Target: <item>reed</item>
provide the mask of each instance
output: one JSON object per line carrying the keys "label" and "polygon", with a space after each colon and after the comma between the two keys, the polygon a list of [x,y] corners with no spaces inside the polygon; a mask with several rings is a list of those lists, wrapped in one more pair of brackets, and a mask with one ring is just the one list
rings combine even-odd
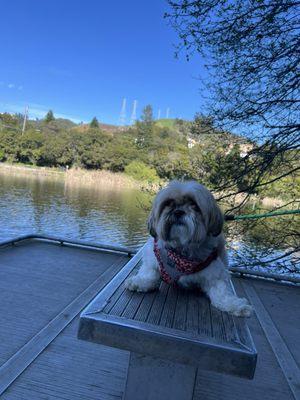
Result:
{"label": "reed", "polygon": [[86,170],[78,168],[73,168],[65,171],[65,185],[79,185],[87,187],[100,188],[111,188],[115,190],[118,189],[127,189],[140,188],[140,184],[138,182],[122,173],[113,173],[109,171],[101,170]]}

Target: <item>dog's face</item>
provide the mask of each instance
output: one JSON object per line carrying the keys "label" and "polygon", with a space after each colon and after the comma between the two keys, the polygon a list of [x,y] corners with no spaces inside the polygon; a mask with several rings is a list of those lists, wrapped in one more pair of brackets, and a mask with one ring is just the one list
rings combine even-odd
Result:
{"label": "dog's face", "polygon": [[221,233],[223,224],[223,216],[212,195],[204,186],[193,181],[185,182],[179,182],[173,181],[165,188],[159,192],[155,199],[148,223],[150,234],[168,243],[173,247],[185,246],[190,242],[202,244],[209,235],[217,236]]}

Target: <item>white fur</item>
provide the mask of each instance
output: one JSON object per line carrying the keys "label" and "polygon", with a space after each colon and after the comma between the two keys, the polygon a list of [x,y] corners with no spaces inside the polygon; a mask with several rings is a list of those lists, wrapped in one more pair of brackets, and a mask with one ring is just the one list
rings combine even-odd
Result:
{"label": "white fur", "polygon": [[[222,233],[216,236],[210,235],[209,230],[216,230],[216,226],[209,226],[213,223],[220,223],[219,219],[220,215],[214,215],[219,212],[214,199],[208,190],[201,185],[195,182],[181,183],[175,181],[157,195],[150,218],[155,227],[159,232],[163,231],[163,222],[160,217],[156,212],[160,204],[168,196],[176,197],[191,192],[194,197],[204,216],[203,226],[196,226],[200,233],[205,230],[206,234],[206,238],[199,234],[199,242],[190,247],[192,252],[207,257],[207,249],[213,246],[218,248],[219,257],[215,260],[205,269],[197,273],[181,276],[178,282],[183,287],[188,288],[194,286],[199,286],[206,294],[209,298],[213,306],[222,311],[228,312],[236,316],[251,316],[252,308],[248,303],[246,299],[237,297],[232,289],[228,267],[227,255],[225,248],[225,242]],[[142,292],[147,292],[157,289],[161,280],[158,262],[154,253],[154,239],[149,237],[144,250],[142,266],[136,275],[127,279],[125,285],[130,290]],[[186,236],[182,241],[182,245],[186,246]]]}

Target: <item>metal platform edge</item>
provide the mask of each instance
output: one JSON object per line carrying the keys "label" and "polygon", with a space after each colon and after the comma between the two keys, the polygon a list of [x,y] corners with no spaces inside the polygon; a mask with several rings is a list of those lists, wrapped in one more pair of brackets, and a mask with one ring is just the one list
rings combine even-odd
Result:
{"label": "metal platform edge", "polygon": [[100,313],[101,314],[81,314],[78,336],[79,339],[86,340],[96,343],[100,343],[104,345],[151,356],[161,358],[161,348],[164,348],[164,359],[200,368],[206,370],[211,370],[216,372],[230,374],[244,378],[253,379],[257,360],[257,353],[255,348],[251,349],[241,343],[218,344],[205,338],[188,337],[184,332],[176,332],[170,329],[165,332],[160,328],[151,329],[150,324],[125,320],[120,317],[108,317]]}
{"label": "metal platform edge", "polygon": [[130,257],[136,254],[138,250],[136,248],[132,248],[115,245],[112,245],[74,240],[65,238],[53,236],[49,236],[45,234],[32,233],[32,234],[23,235],[4,241],[0,242],[0,248],[11,246],[24,241],[34,240],[55,243],[62,246],[77,247],[93,250],[103,251],[116,253],[120,254],[124,254]]}

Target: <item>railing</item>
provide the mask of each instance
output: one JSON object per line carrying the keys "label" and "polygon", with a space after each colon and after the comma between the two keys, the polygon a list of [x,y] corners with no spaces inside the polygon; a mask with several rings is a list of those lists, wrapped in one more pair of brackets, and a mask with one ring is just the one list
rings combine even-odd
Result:
{"label": "railing", "polygon": [[124,247],[115,245],[111,245],[98,243],[85,242],[85,241],[72,240],[64,238],[33,233],[33,234],[24,235],[13,238],[9,240],[0,242],[0,247],[9,246],[22,241],[29,240],[41,240],[45,241],[56,242],[61,245],[82,247],[87,248],[110,251],[115,252],[127,254],[129,256],[131,256],[137,252],[137,249],[133,248]]}

